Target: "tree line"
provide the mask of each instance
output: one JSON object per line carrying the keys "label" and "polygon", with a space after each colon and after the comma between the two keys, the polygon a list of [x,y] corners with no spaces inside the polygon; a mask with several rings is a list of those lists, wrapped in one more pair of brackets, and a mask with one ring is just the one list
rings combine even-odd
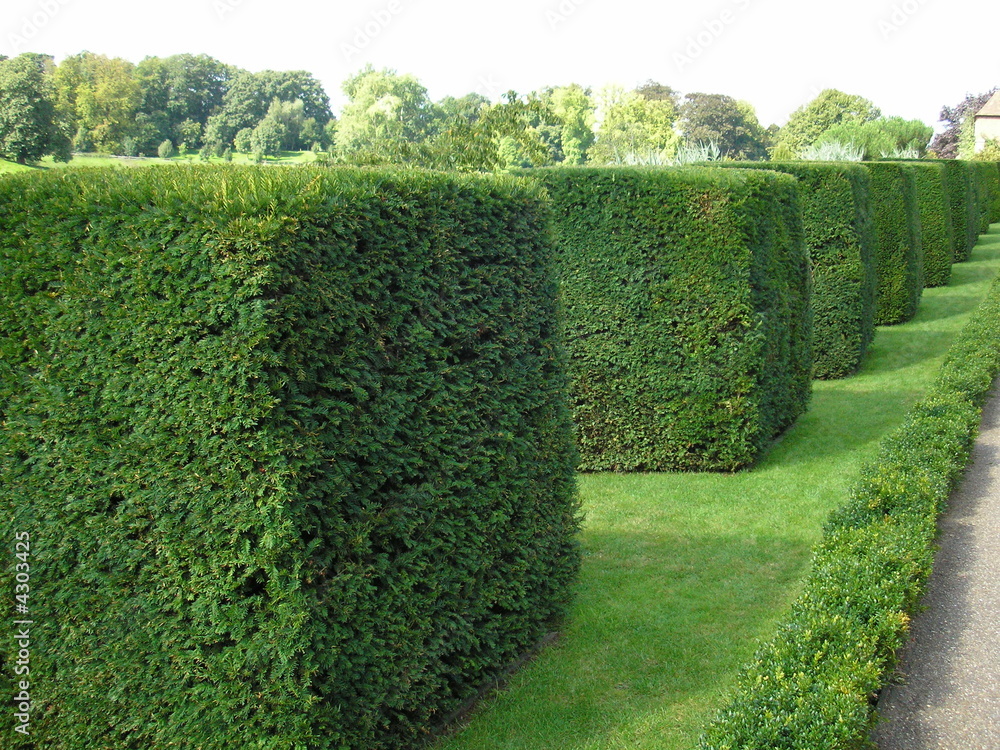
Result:
{"label": "tree line", "polygon": [[[719,157],[747,160],[800,158],[809,149],[825,143],[853,144],[861,158],[924,154],[934,131],[922,122],[886,116],[868,99],[830,89],[796,111],[783,128],[761,126],[752,104],[719,93],[682,93],[652,80],[632,89],[609,85],[596,91],[577,84],[549,87],[523,96],[511,91],[495,102],[479,92],[433,101],[415,76],[366,67],[342,83],[348,101],[336,117],[321,83],[307,71],[246,71],[201,53],[146,58],[138,63],[83,51],[56,64],[51,56],[28,52],[11,59],[0,57],[0,157],[31,164],[48,155],[67,161],[73,152],[95,152],[128,156],[152,156],[197,151],[205,158],[241,152],[267,157],[286,151],[311,150],[324,160],[358,164],[407,163],[440,169],[483,170],[542,164],[661,164]],[[959,130],[969,118],[962,106],[945,112],[959,119]]]}

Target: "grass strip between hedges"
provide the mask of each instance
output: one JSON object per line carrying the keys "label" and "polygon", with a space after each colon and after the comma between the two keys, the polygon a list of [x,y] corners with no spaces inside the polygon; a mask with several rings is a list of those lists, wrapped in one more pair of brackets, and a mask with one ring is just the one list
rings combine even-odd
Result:
{"label": "grass strip between hedges", "polygon": [[935,383],[908,413],[904,423],[881,441],[876,456],[865,464],[845,506],[833,514],[827,524],[803,592],[774,639],[764,645],[740,677],[730,703],[708,727],[699,745],[706,750],[735,750],[739,748],[855,748],[868,746],[868,737],[876,719],[873,702],[895,664],[897,652],[906,639],[910,616],[918,605],[932,567],[938,517],[964,473],[978,430],[983,406],[1000,371],[1000,280],[994,280],[989,292],[954,343]]}
{"label": "grass strip between hedges", "polygon": [[1000,267],[1000,227],[994,227],[966,263],[956,264],[950,285],[926,291],[914,321],[880,329],[859,373],[847,379],[816,382],[809,409],[751,472],[721,473],[586,474],[580,477],[581,498],[586,516],[582,531],[584,559],[576,598],[559,639],[485,701],[437,750],[692,750],[707,722],[730,700],[740,669],[751,661],[760,645],[774,636],[801,593],[827,517],[844,504],[862,466],[873,459],[883,438],[903,423],[904,417],[936,381],[949,351],[983,299]]}

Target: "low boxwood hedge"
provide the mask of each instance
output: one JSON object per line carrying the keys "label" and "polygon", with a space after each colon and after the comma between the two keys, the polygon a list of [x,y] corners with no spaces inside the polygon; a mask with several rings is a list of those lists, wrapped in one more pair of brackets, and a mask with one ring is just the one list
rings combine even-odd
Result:
{"label": "low boxwood hedge", "polygon": [[983,405],[1000,370],[1000,278],[951,348],[936,382],[909,414],[904,424],[881,442],[877,456],[864,467],[847,504],[830,517],[802,595],[784,624],[741,673],[729,703],[705,730],[698,746],[703,750],[798,749],[852,750],[865,746],[876,719],[874,700],[892,670],[931,569],[938,516],[963,473],[977,433]]}

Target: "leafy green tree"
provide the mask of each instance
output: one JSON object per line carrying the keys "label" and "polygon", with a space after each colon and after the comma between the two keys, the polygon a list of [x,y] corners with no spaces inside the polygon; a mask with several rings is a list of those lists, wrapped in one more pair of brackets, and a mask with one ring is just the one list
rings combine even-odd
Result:
{"label": "leafy green tree", "polygon": [[[284,133],[281,145],[281,150],[303,150],[306,146],[302,142],[302,133],[306,120],[304,113],[304,104],[301,99],[293,102],[276,100],[272,102],[265,119],[275,120],[283,129]],[[308,118],[315,125],[315,118]]]}
{"label": "leafy green tree", "polygon": [[892,155],[904,151],[912,151],[923,157],[933,134],[933,128],[918,120],[905,120],[899,117],[892,117],[862,122],[852,121],[833,126],[821,135],[815,144],[837,143],[845,145],[852,145],[861,150],[864,159],[874,159]]}
{"label": "leafy green tree", "polygon": [[243,153],[250,153],[252,150],[251,146],[253,130],[252,128],[242,128],[235,136],[233,145],[236,151]]}
{"label": "leafy green tree", "polygon": [[482,106],[473,118],[459,115],[450,118],[441,130],[416,149],[411,149],[409,161],[420,165],[441,169],[468,171],[491,171],[517,165],[543,165],[550,159],[550,149],[540,136],[537,124],[545,121],[549,111],[539,97],[533,96],[522,97],[513,91],[508,91],[499,103]]}
{"label": "leafy green tree", "polygon": [[673,100],[668,99],[648,99],[635,91],[628,91],[616,86],[609,86],[601,90],[598,95],[597,117],[600,123],[597,132],[596,141],[589,151],[590,160],[599,163],[625,163],[631,160],[652,157],[661,160],[672,158],[682,140],[675,128],[677,113]]}
{"label": "leafy green tree", "polygon": [[140,84],[134,74],[134,65],[126,60],[84,52],[64,59],[55,70],[53,78],[57,93],[57,108],[73,128],[84,134],[97,150],[104,152],[119,153],[123,150],[124,138],[134,134],[141,96]]}
{"label": "leafy green tree", "polygon": [[224,144],[232,143],[236,133],[243,128],[255,128],[266,116],[273,101],[292,102],[300,99],[303,103],[303,117],[315,119],[319,125],[325,125],[332,117],[329,106],[329,98],[317,80],[310,74],[304,71],[266,71],[256,73],[243,73],[236,76],[225,94],[222,107],[209,118],[206,124],[206,140],[218,141]]}
{"label": "leafy green tree", "polygon": [[250,151],[268,156],[277,156],[282,149],[282,145],[287,136],[286,127],[276,118],[265,117],[253,130],[250,137]]}
{"label": "leafy green tree", "polygon": [[554,88],[547,95],[547,102],[558,123],[558,130],[561,161],[568,164],[584,164],[587,160],[588,152],[595,141],[595,134],[593,128],[595,121],[595,106],[589,90],[577,84]]}
{"label": "leafy green tree", "polygon": [[164,140],[159,146],[157,151],[158,155],[161,159],[168,159],[173,157],[176,152],[173,143],[169,140]]}
{"label": "leafy green tree", "polygon": [[210,116],[221,107],[231,81],[243,71],[205,55],[180,54],[165,58],[147,57],[136,66],[135,75],[140,87],[140,111],[156,129],[161,138],[172,137],[180,123],[190,119],[205,127]]}
{"label": "leafy green tree", "polygon": [[703,143],[714,143],[726,157],[742,160],[760,160],[767,158],[767,134],[760,125],[752,106],[745,102],[739,102],[731,97],[720,94],[691,93],[686,96],[680,108],[679,126],[688,145]]}
{"label": "leafy green tree", "polygon": [[49,153],[61,161],[70,161],[70,144],[66,131],[57,114],[55,90],[51,80],[50,72],[53,66],[51,57],[32,53],[25,53],[13,58],[0,61],[0,156],[24,164],[34,163]]}
{"label": "leafy green tree", "polygon": [[636,92],[645,99],[651,101],[666,101],[671,102],[674,106],[675,110],[679,109],[680,103],[680,96],[675,90],[668,86],[650,79],[635,89]]}
{"label": "leafy green tree", "polygon": [[773,153],[775,158],[794,158],[805,148],[814,144],[826,130],[845,122],[863,122],[876,119],[881,116],[881,111],[870,101],[860,96],[852,95],[833,89],[826,89],[810,102],[792,113],[787,124],[779,132]]}
{"label": "leafy green tree", "polygon": [[200,146],[202,139],[202,125],[198,122],[192,119],[187,119],[174,127],[173,134],[178,142],[184,144],[189,148],[194,149]]}
{"label": "leafy green tree", "polygon": [[335,140],[336,153],[341,159],[357,161],[399,161],[403,155],[412,151],[412,145],[422,143],[432,132],[432,126],[439,118],[425,88],[411,75],[400,75],[391,69],[377,71],[370,65],[343,83],[343,91],[350,99],[343,109],[336,129]]}

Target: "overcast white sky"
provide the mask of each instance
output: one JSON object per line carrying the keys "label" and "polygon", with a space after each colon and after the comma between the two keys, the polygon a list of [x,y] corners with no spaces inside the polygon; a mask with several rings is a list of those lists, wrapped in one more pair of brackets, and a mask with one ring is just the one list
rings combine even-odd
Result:
{"label": "overcast white sky", "polygon": [[495,99],[509,88],[523,93],[549,85],[578,83],[596,88],[611,82],[633,87],[651,78],[682,92],[722,93],[753,103],[763,125],[784,123],[790,113],[827,87],[870,98],[886,113],[937,125],[940,107],[1000,85],[1000,4],[995,0],[715,0],[704,2],[640,2],[636,0],[354,0],[173,0],[164,3],[135,0],[4,0],[0,18],[0,52],[10,56],[23,51],[45,52],[60,60],[83,49],[137,62],[149,54],[204,53],[250,70],[309,70],[324,84],[336,112],[345,100],[339,84],[367,62],[417,76],[433,99],[479,91]]}

